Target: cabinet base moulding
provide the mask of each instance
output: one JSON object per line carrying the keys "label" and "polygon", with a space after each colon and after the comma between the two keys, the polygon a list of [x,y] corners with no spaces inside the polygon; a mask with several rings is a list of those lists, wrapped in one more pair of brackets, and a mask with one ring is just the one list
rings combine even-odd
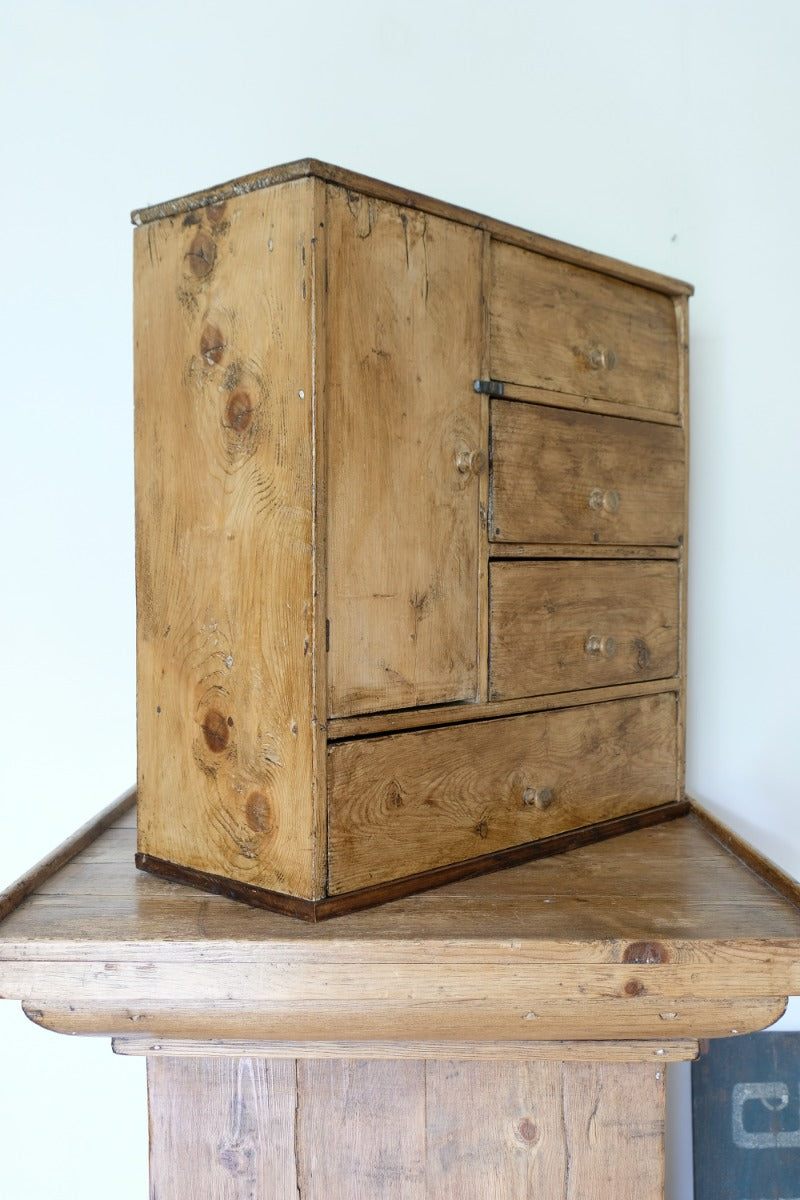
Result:
{"label": "cabinet base moulding", "polygon": [[454,882],[572,850],[635,830],[649,827],[687,815],[691,810],[691,803],[684,799],[528,843],[373,886],[313,900],[292,896],[174,863],[139,851],[135,858],[137,869],[259,907],[313,922],[371,907]]}

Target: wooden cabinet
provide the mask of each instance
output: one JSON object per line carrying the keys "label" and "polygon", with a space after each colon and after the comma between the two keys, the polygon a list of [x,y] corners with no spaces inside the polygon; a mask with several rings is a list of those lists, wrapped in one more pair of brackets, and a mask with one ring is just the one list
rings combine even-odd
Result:
{"label": "wooden cabinet", "polygon": [[139,866],[313,919],[682,813],[686,411],[686,306],[688,286],[321,163],[305,160],[135,214],[135,264],[139,777]]}

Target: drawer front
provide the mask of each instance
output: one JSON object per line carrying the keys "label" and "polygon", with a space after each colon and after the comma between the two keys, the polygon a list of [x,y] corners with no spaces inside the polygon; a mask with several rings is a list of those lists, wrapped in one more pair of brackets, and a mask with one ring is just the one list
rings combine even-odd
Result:
{"label": "drawer front", "polygon": [[522,402],[495,400],[492,405],[491,488],[490,539],[495,542],[675,546],[681,542],[684,527],[685,451],[683,430],[678,427],[552,408]]}
{"label": "drawer front", "polygon": [[679,411],[678,335],[674,303],[670,297],[578,267],[498,242],[493,242],[490,312],[491,375],[493,379],[641,407],[653,411],[673,414]]}
{"label": "drawer front", "polygon": [[677,767],[676,698],[671,693],[336,744],[329,749],[328,770],[329,826],[329,887],[332,895],[363,888],[469,859],[675,800]]}
{"label": "drawer front", "polygon": [[504,699],[671,677],[678,673],[679,587],[678,568],[675,562],[560,561],[556,562],[494,562],[490,571],[490,699]]}

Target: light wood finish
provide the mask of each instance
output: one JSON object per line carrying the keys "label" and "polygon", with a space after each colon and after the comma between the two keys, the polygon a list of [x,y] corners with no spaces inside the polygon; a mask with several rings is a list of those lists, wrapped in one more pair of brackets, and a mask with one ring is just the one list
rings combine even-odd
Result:
{"label": "light wood finish", "polygon": [[71,1033],[116,1035],[115,1050],[148,1057],[152,1196],[181,1200],[211,1194],[233,1200],[269,1195],[276,1200],[355,1200],[367,1196],[464,1200],[552,1196],[581,1200],[662,1198],[665,1064],[696,1056],[698,1037],[742,1033],[771,1024],[800,983],[800,891],[738,839],[727,849],[728,835],[709,817],[690,816],[545,860],[313,926],[145,876],[130,866],[135,832],[130,809],[111,826],[101,814],[97,836],[55,873],[43,872],[38,885],[0,924],[0,995],[21,999],[28,1017],[45,1027]]}
{"label": "light wood finish", "polygon": [[481,317],[479,288],[481,241],[478,231],[336,188],[328,188],[327,330],[328,644],[329,712],[331,716],[475,699],[478,685],[478,616],[479,476],[468,464],[478,451],[486,462],[480,422],[480,401],[471,387],[480,370]]}
{"label": "light wood finish", "polygon": [[600,543],[606,545],[678,545],[684,535],[685,457],[683,432],[680,428],[500,400],[492,404],[492,503],[489,534],[494,541],[528,543]]}
{"label": "light wood finish", "polygon": [[148,1096],[150,1143],[150,1200],[196,1200],[200,1197],[212,1197],[216,1200],[249,1200],[258,1196],[278,1200],[297,1200],[298,1188],[295,1137],[297,1092],[295,1063],[288,1061],[201,1059],[171,1060],[155,1058],[148,1061]]}
{"label": "light wood finish", "polygon": [[588,1040],[684,1039],[749,1031],[770,1024],[800,987],[800,915],[796,892],[783,897],[758,879],[758,855],[745,868],[694,815],[504,872],[484,876],[315,926],[168,883],[133,870],[130,859],[135,833],[128,814],[23,902],[0,926],[0,994],[24,1001],[28,1015],[42,1025],[70,1032],[200,1040],[212,1038],[299,1042],[506,1042]]}
{"label": "light wood finish", "polygon": [[[261,1042],[313,1043],[319,1039],[344,1047],[358,1031],[357,1043],[370,1041],[379,1057],[416,1057],[411,1049],[405,1055],[394,1048],[419,1044],[416,1035],[410,1034],[409,1001],[400,999],[387,1002],[263,1002],[256,1007],[250,1002],[215,1001],[211,1009],[201,1002],[139,1001],[130,1004],[106,1002],[99,1006],[76,1000],[54,1006],[45,1000],[25,1001],[22,1011],[36,1026],[71,1036],[147,1036],[155,1040],[184,1039],[204,1043],[208,1038],[245,1039]],[[615,1043],[630,1040],[633,1017],[637,1039],[651,1039],[660,1046],[665,1036],[676,1039],[726,1037],[765,1029],[785,1013],[787,996],[735,996],[726,1001],[677,997],[644,997],[633,1007],[629,999],[537,1000],[534,1008],[507,1003],[500,992],[487,1001],[412,1002],[423,1010],[414,1016],[424,1018],[425,1042],[451,1043],[455,1054],[465,1041],[504,1045],[519,1040],[519,1058],[528,1058],[526,1034],[535,1034],[536,1042],[583,1038]],[[86,978],[73,984],[75,989],[86,989]],[[490,1053],[484,1057],[509,1057]]]}
{"label": "light wood finish", "polygon": [[493,245],[491,323],[491,378],[577,395],[617,401],[672,413],[678,408],[678,361],[674,306],[670,298],[573,265],[498,242]]}
{"label": "light wood finish", "polygon": [[[670,694],[425,731],[340,743],[330,749],[329,886],[333,894],[369,886],[406,875],[410,861],[421,871],[539,839],[675,799],[675,700]],[[550,793],[546,806],[534,794],[545,789]]]}
{"label": "light wood finish", "polygon": [[[664,755],[640,749],[658,745],[670,759],[670,802],[681,803],[684,611],[676,612],[685,528],[685,286],[309,160],[138,214],[135,239],[138,663],[140,823],[137,864],[150,872],[315,921],[367,905],[520,859],[520,846],[537,855],[559,852],[570,829],[579,841],[618,834],[620,814],[678,815],[662,807]],[[559,806],[538,824],[508,811],[508,779],[523,770],[549,771],[546,737],[582,756],[582,730],[606,730],[607,709],[551,721],[534,715],[619,698],[655,720],[654,728],[616,725],[612,740],[625,790]],[[494,731],[503,743],[511,726],[482,727],[488,719],[528,714],[539,759],[518,765],[515,746],[501,782],[493,766],[486,787],[474,759]],[[528,602],[535,560],[563,560],[539,571],[552,580],[554,612]],[[338,746],[341,739],[428,728],[432,734],[399,744]],[[467,765],[464,779],[433,798],[448,747]],[[603,644],[591,662],[572,643],[597,636]],[[660,705],[641,701],[659,679],[672,696]],[[571,771],[584,793],[593,764],[584,757]],[[592,558],[598,551],[637,562],[631,569]],[[396,803],[398,770],[412,801]],[[625,642],[616,658],[605,652],[613,635]]]}
{"label": "light wood finish", "polygon": [[592,396],[576,396],[568,392],[561,393],[543,388],[532,387],[524,384],[512,382],[503,382],[502,396],[506,399],[544,405],[557,408],[587,412],[665,425],[680,426],[683,422],[680,408],[676,411],[663,411],[648,407],[644,404],[625,403],[614,400],[605,400]]}
{"label": "light wood finish", "polygon": [[190,1200],[202,1194],[233,1200],[268,1195],[276,1200],[363,1200],[367,1196],[390,1200],[515,1200],[562,1196],[567,1200],[655,1200],[663,1196],[665,1071],[655,1064],[627,1064],[311,1061],[166,1057],[148,1060],[151,1143],[151,1195]]}
{"label": "light wood finish", "polygon": [[419,1060],[497,1061],[608,1062],[649,1062],[664,1063],[695,1060],[699,1053],[699,1043],[695,1040],[595,1042],[537,1041],[457,1042],[453,1041],[401,1043],[395,1042],[344,1040],[336,1042],[238,1041],[219,1039],[201,1042],[130,1037],[117,1037],[112,1044],[114,1052],[123,1056],[186,1057],[354,1059],[365,1060],[378,1058],[397,1060],[412,1058]]}
{"label": "light wood finish", "polygon": [[494,562],[491,569],[491,698],[502,699],[675,676],[678,672],[679,592],[677,565],[658,562],[561,562]]}
{"label": "light wood finish", "polygon": [[312,158],[306,158],[266,169],[208,189],[162,203],[141,208],[132,212],[132,221],[137,226],[156,220],[195,212],[203,207],[214,207],[233,198],[289,181],[311,177],[331,182],[355,192],[363,192],[395,204],[429,213],[491,233],[493,237],[554,258],[588,267],[668,295],[691,296],[694,290],[691,284],[513,226],[467,209]]}
{"label": "light wood finish", "polygon": [[310,327],[313,215],[309,185],[298,181],[244,197],[229,211],[222,206],[140,228],[135,237],[138,678],[140,851],[265,887],[311,897],[318,891],[319,807],[316,794],[321,764],[315,762],[312,615],[312,373]]}
{"label": "light wood finish", "polygon": [[[519,714],[546,711],[575,706],[576,702],[588,703],[626,697],[650,695],[667,691],[680,692],[681,678],[670,679],[583,690],[578,697],[574,692],[553,693],[500,701],[489,701],[481,707],[481,718],[487,719]],[[463,704],[448,706],[438,706],[432,710],[408,710],[387,714],[366,715],[340,719],[329,723],[328,729],[330,742],[373,734],[460,724],[471,715]]]}
{"label": "light wood finish", "polygon": [[69,863],[80,851],[86,851],[88,856],[96,853],[95,844],[100,833],[119,823],[120,819],[131,810],[135,812],[136,798],[136,788],[131,788],[119,798],[111,803],[99,814],[88,821],[56,848],[0,893],[0,921],[13,912],[26,897],[42,887],[51,877]]}

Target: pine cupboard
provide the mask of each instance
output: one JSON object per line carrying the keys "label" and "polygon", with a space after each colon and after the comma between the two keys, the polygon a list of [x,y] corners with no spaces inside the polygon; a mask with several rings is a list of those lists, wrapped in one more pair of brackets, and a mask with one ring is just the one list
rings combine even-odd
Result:
{"label": "pine cupboard", "polygon": [[134,214],[139,804],[138,864],[146,869],[309,918],[330,915],[682,814],[686,487],[686,309],[690,286],[308,159]]}

